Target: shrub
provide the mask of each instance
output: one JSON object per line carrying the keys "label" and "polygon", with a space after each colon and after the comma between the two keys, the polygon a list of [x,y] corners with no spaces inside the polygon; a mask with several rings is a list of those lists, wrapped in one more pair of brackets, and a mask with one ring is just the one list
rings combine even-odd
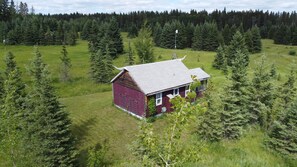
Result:
{"label": "shrub", "polygon": [[295,56],[296,55],[296,51],[294,50],[290,50],[289,53],[289,55]]}

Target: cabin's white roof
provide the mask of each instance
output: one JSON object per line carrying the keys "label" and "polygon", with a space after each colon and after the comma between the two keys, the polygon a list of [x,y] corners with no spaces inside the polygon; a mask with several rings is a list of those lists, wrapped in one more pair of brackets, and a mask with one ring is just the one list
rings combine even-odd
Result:
{"label": "cabin's white roof", "polygon": [[153,94],[160,91],[189,84],[193,81],[190,75],[196,75],[198,80],[204,80],[210,76],[200,68],[192,69],[190,70],[183,64],[182,59],[174,59],[176,60],[171,60],[152,63],[137,65],[123,67],[121,72],[110,81],[112,82],[124,72],[125,70],[129,72],[129,74],[137,84],[144,94]]}
{"label": "cabin's white roof", "polygon": [[190,75],[196,76],[198,78],[196,79],[202,80],[206,80],[204,79],[210,78],[210,75],[208,74],[200,68],[196,68],[194,69],[190,69],[189,71]]}

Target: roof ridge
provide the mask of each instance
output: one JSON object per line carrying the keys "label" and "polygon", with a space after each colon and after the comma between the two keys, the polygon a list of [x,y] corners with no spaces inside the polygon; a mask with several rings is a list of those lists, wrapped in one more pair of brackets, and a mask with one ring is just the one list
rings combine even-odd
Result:
{"label": "roof ridge", "polygon": [[131,67],[139,66],[148,65],[157,64],[171,61],[180,61],[181,63],[182,59],[183,58],[179,59],[174,59],[161,61],[148,63],[142,64],[138,64],[127,66],[122,67],[122,68]]}

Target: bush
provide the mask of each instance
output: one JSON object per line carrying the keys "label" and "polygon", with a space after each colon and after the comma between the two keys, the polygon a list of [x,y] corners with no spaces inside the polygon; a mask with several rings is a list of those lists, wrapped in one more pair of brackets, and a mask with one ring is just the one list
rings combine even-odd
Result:
{"label": "bush", "polygon": [[296,55],[296,51],[294,50],[290,50],[289,53],[289,55],[295,56]]}

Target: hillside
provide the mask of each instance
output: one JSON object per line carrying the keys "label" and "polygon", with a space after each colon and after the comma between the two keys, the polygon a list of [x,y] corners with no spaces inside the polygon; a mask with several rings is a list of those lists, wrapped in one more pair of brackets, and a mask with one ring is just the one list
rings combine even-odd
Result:
{"label": "hillside", "polygon": [[[49,66],[57,92],[61,98],[61,102],[65,105],[73,122],[73,131],[79,141],[78,146],[81,152],[80,161],[84,162],[86,148],[99,143],[106,139],[109,141],[110,149],[108,153],[108,158],[112,165],[117,166],[129,166],[133,164],[137,166],[137,162],[128,164],[128,160],[133,162],[134,158],[129,148],[137,131],[137,125],[139,120],[117,109],[112,105],[111,86],[107,84],[94,84],[89,78],[89,56],[86,41],[78,41],[77,45],[67,47],[72,64],[71,75],[73,80],[69,83],[59,83],[59,69],[61,46],[40,46],[39,48],[45,61]],[[199,166],[296,166],[297,162],[291,162],[282,158],[275,154],[266,150],[263,146],[264,133],[256,128],[247,131],[243,138],[237,141],[224,141],[219,144],[209,144],[205,143],[205,149],[203,152],[203,160]],[[180,50],[164,49],[155,47],[155,55],[158,61],[171,59],[172,53],[176,52],[179,57],[186,55],[185,64],[190,68],[199,67],[203,67],[211,76],[215,86],[219,89],[225,82],[225,77],[220,71],[213,69],[211,65],[215,53],[211,52],[193,51],[188,49]],[[296,57],[287,55],[290,50],[297,50],[297,47],[280,45],[275,45],[272,40],[262,40],[263,46],[263,50],[261,54],[250,55],[251,62],[249,69],[250,74],[254,66],[262,54],[266,55],[269,63],[275,63],[278,71],[281,75],[281,79],[284,79],[288,68],[288,64],[295,60],[296,62]],[[33,56],[33,46],[6,46],[0,45],[2,57],[7,50],[13,52],[16,57],[17,62],[24,75],[24,80],[28,81],[30,77],[25,70]],[[166,116],[157,120],[154,124],[160,134],[162,133],[162,127],[166,127]],[[192,133],[195,129],[191,130],[185,139],[185,143],[193,143],[196,139],[196,135]],[[114,61],[115,66],[125,66],[125,56],[123,55]],[[126,38],[127,34],[123,33],[124,44],[126,49],[129,38]],[[4,70],[3,61],[0,61],[0,71]],[[118,73],[115,69],[114,73]]]}

